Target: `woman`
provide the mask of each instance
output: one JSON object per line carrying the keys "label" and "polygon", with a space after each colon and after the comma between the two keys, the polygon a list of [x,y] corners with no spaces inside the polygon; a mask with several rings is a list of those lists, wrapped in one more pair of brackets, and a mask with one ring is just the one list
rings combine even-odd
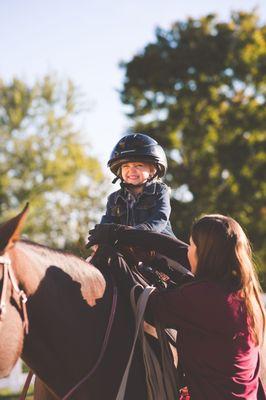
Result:
{"label": "woman", "polygon": [[252,261],[251,249],[247,237],[238,223],[231,218],[220,215],[207,215],[194,224],[191,235],[188,256],[192,271],[195,275],[195,282],[172,292],[158,293],[151,296],[149,305],[156,318],[166,327],[176,328],[179,332],[178,341],[181,363],[186,374],[187,383],[192,400],[201,399],[251,399],[266,398],[259,380],[259,346],[262,342],[265,325],[265,314],[264,307],[260,298],[260,289]]}
{"label": "woman", "polygon": [[[192,271],[195,275],[195,282],[184,285],[180,288],[163,291],[154,291],[149,298],[147,310],[147,315],[152,314],[164,328],[178,329],[177,342],[179,354],[179,359],[186,376],[186,382],[192,400],[266,399],[265,393],[259,379],[259,347],[262,342],[265,329],[265,311],[260,295],[260,288],[252,260],[251,248],[245,233],[237,222],[231,218],[221,215],[207,215],[197,221],[192,228],[188,256]],[[128,292],[135,283],[122,256],[117,255],[117,260],[113,259],[110,264],[118,282]]]}

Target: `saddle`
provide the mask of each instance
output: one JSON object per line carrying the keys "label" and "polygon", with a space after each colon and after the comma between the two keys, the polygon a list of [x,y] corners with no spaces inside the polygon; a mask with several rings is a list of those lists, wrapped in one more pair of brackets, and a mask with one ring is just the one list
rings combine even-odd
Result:
{"label": "saddle", "polygon": [[87,248],[97,244],[105,244],[115,248],[122,254],[139,282],[145,284],[154,285],[159,289],[176,287],[193,280],[193,275],[190,271],[190,267],[187,255],[188,244],[176,238],[163,234],[146,230],[140,230],[122,225],[112,224],[98,224],[94,229],[89,231],[90,235],[88,239]]}
{"label": "saddle", "polygon": [[184,284],[192,281],[194,277],[190,270],[190,266],[187,256],[187,251],[188,245],[184,242],[166,235],[150,231],[132,229],[123,231],[123,236],[117,240],[116,245],[123,254],[136,279],[139,283],[153,285],[160,290],[162,289],[178,287]]}
{"label": "saddle", "polygon": [[[175,239],[167,235],[149,231],[133,229],[125,229],[117,230],[113,229],[112,224],[101,224],[93,233],[92,237],[89,237],[89,246],[97,244],[105,244],[115,248],[120,253],[121,253],[134,276],[135,280],[143,286],[152,285],[161,290],[177,287],[192,281],[194,277],[190,270],[190,266],[187,256],[188,245],[178,239]],[[166,329],[164,331],[166,335],[166,339],[174,348],[176,345],[176,332]],[[184,386],[183,381],[184,375],[179,364],[176,371],[180,387]],[[158,343],[153,341],[154,334],[145,329],[145,333],[148,333],[149,343],[158,348]]]}
{"label": "saddle", "polygon": [[141,284],[146,284],[155,286],[158,289],[169,289],[173,288],[178,287],[193,280],[193,275],[188,271],[183,272],[178,269],[173,268],[173,263],[160,255],[161,254],[156,254],[153,260],[150,265],[140,262],[136,265],[131,268],[137,281]]}

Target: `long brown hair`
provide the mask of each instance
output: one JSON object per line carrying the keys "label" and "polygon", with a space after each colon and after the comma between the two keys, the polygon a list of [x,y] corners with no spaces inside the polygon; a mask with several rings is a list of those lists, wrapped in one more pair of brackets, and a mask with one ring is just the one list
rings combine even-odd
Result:
{"label": "long brown hair", "polygon": [[217,214],[213,214],[204,216],[194,223],[191,234],[192,239],[196,246],[198,259],[197,266],[196,277],[200,279],[210,279],[225,285],[228,290],[236,293],[245,302],[249,324],[249,329],[255,343],[257,344],[261,342],[264,336],[266,319],[264,307],[261,296],[261,290],[252,258],[252,254],[251,247],[246,235],[240,225],[233,218]]}

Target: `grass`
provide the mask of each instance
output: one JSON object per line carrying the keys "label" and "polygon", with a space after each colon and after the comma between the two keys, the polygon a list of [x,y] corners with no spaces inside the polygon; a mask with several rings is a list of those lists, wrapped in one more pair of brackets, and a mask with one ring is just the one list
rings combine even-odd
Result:
{"label": "grass", "polygon": [[[21,392],[15,393],[13,393],[9,390],[11,389],[4,389],[0,390],[0,400],[15,400],[19,399]],[[30,387],[28,393],[28,394],[26,398],[28,400],[33,400],[33,387]]]}
{"label": "grass", "polygon": [[[20,393],[16,394],[12,394],[0,395],[0,399],[3,400],[15,400],[19,399]],[[33,400],[33,394],[26,396],[26,400]]]}

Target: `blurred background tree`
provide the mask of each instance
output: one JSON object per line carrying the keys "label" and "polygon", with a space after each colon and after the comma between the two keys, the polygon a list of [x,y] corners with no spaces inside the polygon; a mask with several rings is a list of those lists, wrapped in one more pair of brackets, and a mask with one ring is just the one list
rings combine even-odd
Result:
{"label": "blurred background tree", "polygon": [[[127,114],[132,120],[132,129],[137,132],[148,133],[162,144],[168,155],[169,168],[166,180],[172,189],[172,215],[171,219],[175,233],[187,241],[189,236],[189,229],[193,220],[203,213],[224,213],[236,218],[247,231],[257,255],[263,262],[261,268],[261,278],[266,270],[265,230],[266,224],[266,75],[266,26],[261,24],[255,12],[247,13],[232,13],[229,23],[218,21],[216,15],[208,15],[200,19],[189,18],[186,22],[177,22],[169,30],[157,29],[155,42],[149,44],[130,61],[122,64],[125,74],[121,98],[126,107]],[[266,289],[266,275],[263,284]]]}
{"label": "blurred background tree", "polygon": [[16,210],[21,210],[28,200],[30,204],[30,211],[27,226],[25,233],[33,240],[50,245],[71,249],[77,252],[83,247],[89,225],[97,221],[103,205],[102,200],[105,196],[105,182],[99,161],[93,156],[91,146],[83,139],[81,130],[76,127],[78,117],[82,111],[81,99],[77,90],[71,81],[61,82],[54,76],[46,76],[40,81],[36,82],[30,86],[21,80],[14,78],[9,84],[0,80],[0,203],[1,222],[14,214]]}

